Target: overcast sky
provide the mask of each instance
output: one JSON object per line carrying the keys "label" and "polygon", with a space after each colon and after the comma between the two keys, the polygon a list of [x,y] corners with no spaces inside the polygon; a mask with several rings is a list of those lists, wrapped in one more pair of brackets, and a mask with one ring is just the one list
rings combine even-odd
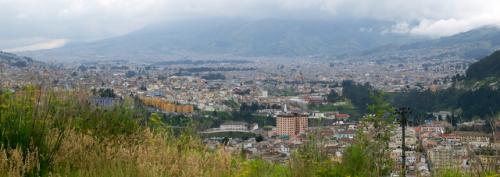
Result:
{"label": "overcast sky", "polygon": [[389,32],[437,37],[450,35],[486,25],[500,26],[500,0],[494,0],[0,0],[0,49],[9,49],[9,51],[19,51],[58,47],[69,41],[93,40],[120,35],[139,29],[149,24],[185,18],[212,17],[275,18],[363,18],[393,21],[395,25],[389,28]]}

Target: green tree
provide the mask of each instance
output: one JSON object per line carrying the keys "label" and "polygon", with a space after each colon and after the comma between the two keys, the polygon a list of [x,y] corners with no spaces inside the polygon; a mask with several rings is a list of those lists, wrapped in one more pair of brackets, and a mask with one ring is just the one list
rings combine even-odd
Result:
{"label": "green tree", "polygon": [[330,102],[334,102],[340,100],[341,97],[340,96],[336,91],[332,89],[331,91],[330,89],[330,92],[327,96],[327,101]]}
{"label": "green tree", "polygon": [[384,101],[384,95],[379,94],[371,96],[375,103],[369,106],[370,114],[363,119],[357,135],[355,139],[355,143],[345,150],[341,163],[325,170],[320,170],[320,176],[374,176],[372,177],[388,176],[393,168],[394,163],[391,159],[388,144],[391,134],[391,130],[395,127],[392,123],[394,119],[392,106],[388,103]]}

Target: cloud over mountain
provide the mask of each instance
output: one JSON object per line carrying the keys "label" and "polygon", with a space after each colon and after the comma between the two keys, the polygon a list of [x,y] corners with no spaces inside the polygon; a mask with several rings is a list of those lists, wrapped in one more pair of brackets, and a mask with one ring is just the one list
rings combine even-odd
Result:
{"label": "cloud over mountain", "polygon": [[[92,40],[121,35],[144,27],[148,25],[165,21],[178,20],[189,18],[212,17],[236,17],[257,19],[272,18],[328,19],[332,18],[355,19],[371,19],[393,21],[395,25],[388,28],[387,32],[392,32],[439,37],[458,33],[486,25],[500,25],[500,1],[492,0],[442,0],[438,1],[432,0],[283,0],[142,0],[45,0],[0,0],[1,11],[0,18],[3,26],[0,30],[0,42],[11,41],[18,39],[40,38],[55,39],[65,38],[76,40]],[[21,46],[36,43],[25,40]],[[0,47],[5,48],[19,47],[19,43],[17,46]]]}

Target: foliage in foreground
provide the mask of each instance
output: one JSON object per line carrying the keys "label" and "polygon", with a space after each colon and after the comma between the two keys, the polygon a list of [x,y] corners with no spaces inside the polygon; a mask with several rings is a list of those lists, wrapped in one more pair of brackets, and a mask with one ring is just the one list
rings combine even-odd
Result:
{"label": "foliage in foreground", "polygon": [[334,176],[388,176],[392,167],[392,163],[387,156],[386,143],[389,136],[383,130],[389,127],[387,119],[383,119],[391,106],[380,102],[369,108],[375,114],[366,121],[375,131],[383,133],[368,134],[360,132],[355,144],[347,149],[342,159],[338,162],[331,160],[325,150],[321,139],[313,136],[293,154],[289,162],[285,164],[275,164],[260,159],[248,160],[237,154],[233,154],[221,147],[214,149],[208,149],[191,129],[186,129],[178,135],[156,114],[149,115],[130,99],[126,99],[117,106],[105,108],[96,108],[87,100],[88,94],[73,92],[57,92],[43,91],[31,87],[12,93],[5,92],[0,94],[0,176],[153,176],[214,176],[221,177],[230,176],[249,177],[260,176],[279,177]]}
{"label": "foliage in foreground", "polygon": [[221,149],[208,150],[197,137],[190,133],[185,133],[178,137],[174,137],[170,131],[152,131],[148,128],[140,126],[146,114],[131,108],[129,102],[119,106],[103,109],[94,107],[85,99],[88,95],[72,93],[43,93],[32,87],[16,93],[4,93],[1,98],[0,123],[0,176],[150,176],[233,176],[240,165],[239,158]]}

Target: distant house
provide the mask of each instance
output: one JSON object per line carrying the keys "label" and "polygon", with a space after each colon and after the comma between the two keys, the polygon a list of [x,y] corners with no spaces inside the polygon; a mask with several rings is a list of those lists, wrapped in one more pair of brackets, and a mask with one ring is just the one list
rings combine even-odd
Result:
{"label": "distant house", "polygon": [[475,121],[468,122],[464,122],[458,125],[460,129],[467,130],[481,131],[486,124],[486,121],[484,120],[473,120]]}
{"label": "distant house", "polygon": [[497,148],[495,149],[500,149],[500,132],[496,131],[494,136],[492,136],[492,147]]}
{"label": "distant house", "polygon": [[481,132],[463,131],[457,131],[453,133],[464,143],[467,143],[474,146],[475,147],[487,147],[490,143],[490,135]]}
{"label": "distant house", "polygon": [[442,134],[440,137],[448,142],[452,143],[456,143],[461,141],[460,137],[461,138],[462,137],[457,136],[457,134],[453,133],[445,133],[447,134]]}
{"label": "distant house", "polygon": [[440,112],[436,112],[432,113],[433,117],[437,120],[439,121],[440,120],[448,120],[446,119],[452,116],[452,113],[449,111],[438,111]]}
{"label": "distant house", "polygon": [[346,119],[350,118],[350,115],[348,114],[339,114],[341,113],[335,115],[336,120],[337,119]]}
{"label": "distant house", "polygon": [[227,121],[229,122],[225,122],[219,126],[220,130],[240,130],[244,131],[248,130],[248,128],[247,123],[243,122],[231,121]]}
{"label": "distant house", "polygon": [[325,118],[325,114],[321,112],[315,111],[317,112],[313,112],[309,117],[310,118]]}
{"label": "distant house", "polygon": [[163,91],[159,90],[154,90],[156,91],[152,91],[151,94],[152,96],[157,97],[161,97],[165,95],[165,93]]}
{"label": "distant house", "polygon": [[[407,151],[405,152],[406,156],[406,161],[405,161],[407,165],[411,164],[415,164],[417,159],[415,151]],[[391,151],[390,155],[393,160],[399,162],[401,162],[402,158],[401,156],[402,154],[402,149],[398,148]]]}
{"label": "distant house", "polygon": [[437,171],[443,169],[459,169],[463,163],[464,159],[467,155],[467,151],[464,146],[437,146],[433,148],[428,150],[428,158],[433,168],[433,171]]}
{"label": "distant house", "polygon": [[421,126],[420,128],[420,132],[423,133],[430,132],[434,133],[441,134],[445,133],[446,129],[452,126],[447,122],[440,121],[436,121],[430,124],[426,124]]}
{"label": "distant house", "polygon": [[436,125],[424,125],[426,126],[421,126],[421,132],[428,132],[439,133],[441,134],[445,132],[445,127]]}
{"label": "distant house", "polygon": [[307,103],[312,104],[322,104],[326,102],[326,98],[323,96],[305,96],[304,99]]}
{"label": "distant house", "polygon": [[115,105],[116,101],[116,99],[112,97],[92,97],[90,100],[92,105],[99,107],[111,107]]}
{"label": "distant house", "polygon": [[355,137],[356,133],[356,131],[354,130],[343,130],[345,131],[340,131],[336,133],[334,137],[337,139],[353,139]]}

